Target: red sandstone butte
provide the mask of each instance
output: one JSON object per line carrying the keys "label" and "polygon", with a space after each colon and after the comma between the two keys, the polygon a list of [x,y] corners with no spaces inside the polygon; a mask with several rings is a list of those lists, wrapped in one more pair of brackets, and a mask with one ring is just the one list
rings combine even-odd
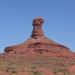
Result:
{"label": "red sandstone butte", "polygon": [[9,75],[75,75],[75,65],[74,67],[75,63],[75,53],[71,52],[71,50],[67,47],[58,43],[57,43],[50,39],[45,36],[43,31],[42,28],[44,21],[42,18],[35,18],[33,21],[32,26],[33,24],[33,30],[30,38],[24,42],[20,44],[12,46],[6,47],[3,54],[0,55],[0,75],[4,74],[3,75],[6,73],[7,75],[11,74]]}

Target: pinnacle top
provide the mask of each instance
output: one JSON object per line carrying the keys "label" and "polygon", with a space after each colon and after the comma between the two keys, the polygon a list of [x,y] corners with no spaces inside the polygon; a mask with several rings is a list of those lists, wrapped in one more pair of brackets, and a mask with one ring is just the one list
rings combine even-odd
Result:
{"label": "pinnacle top", "polygon": [[41,17],[36,17],[38,18],[33,19],[33,25],[41,25],[45,22],[44,21]]}

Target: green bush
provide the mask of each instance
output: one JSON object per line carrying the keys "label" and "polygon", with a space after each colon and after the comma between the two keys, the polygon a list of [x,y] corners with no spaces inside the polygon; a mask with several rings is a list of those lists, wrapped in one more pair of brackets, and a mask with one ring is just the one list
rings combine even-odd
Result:
{"label": "green bush", "polygon": [[41,75],[41,73],[37,71],[33,72],[33,75]]}

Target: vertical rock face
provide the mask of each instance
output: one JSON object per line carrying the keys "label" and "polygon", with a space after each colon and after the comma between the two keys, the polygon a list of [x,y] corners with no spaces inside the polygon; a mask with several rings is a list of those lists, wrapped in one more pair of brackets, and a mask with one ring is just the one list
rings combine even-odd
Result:
{"label": "vertical rock face", "polygon": [[42,25],[44,22],[45,21],[41,18],[37,18],[33,20],[33,29],[31,37],[36,38],[45,36],[44,35],[44,34],[42,30]]}
{"label": "vertical rock face", "polygon": [[72,53],[69,48],[66,47],[53,41],[50,39],[49,39],[46,37],[45,36],[43,32],[42,28],[44,21],[42,18],[35,18],[32,23],[33,27],[32,33],[30,38],[24,42],[20,44],[14,46],[6,47],[3,54],[0,57],[0,75],[4,75],[6,73],[8,75],[13,75],[11,74],[19,75],[23,74],[24,75],[75,75],[75,73],[73,69],[75,68],[74,65],[75,67],[75,53]]}

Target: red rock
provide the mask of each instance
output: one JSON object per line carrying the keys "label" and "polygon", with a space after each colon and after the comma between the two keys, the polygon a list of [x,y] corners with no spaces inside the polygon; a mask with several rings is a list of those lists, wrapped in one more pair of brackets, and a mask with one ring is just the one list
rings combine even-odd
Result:
{"label": "red rock", "polygon": [[11,74],[4,71],[0,71],[0,75],[9,75]]}
{"label": "red rock", "polygon": [[70,66],[66,69],[71,73],[75,73],[75,65],[71,65],[73,66]]}
{"label": "red rock", "polygon": [[38,66],[37,71],[41,73],[41,75],[54,75],[52,71],[49,69],[41,67],[39,67]]}
{"label": "red rock", "polygon": [[[26,41],[20,44],[14,46],[6,47],[2,56],[2,58],[4,58],[3,60],[7,63],[5,64],[9,64],[9,66],[16,65],[17,65],[21,66],[22,65],[24,65],[25,68],[26,66],[28,71],[29,67],[32,71],[34,69],[31,69],[31,65],[39,65],[34,67],[37,68],[37,71],[42,71],[41,74],[44,75],[57,75],[52,72],[53,68],[56,68],[57,65],[57,68],[61,68],[61,67],[63,68],[64,66],[64,69],[72,64],[71,60],[72,62],[73,60],[73,64],[75,64],[75,53],[72,53],[70,50],[70,49],[63,45],[60,45],[60,44],[53,41],[54,40],[49,39],[46,37],[45,36],[42,29],[42,24],[43,26],[44,20],[41,18],[36,18],[35,20],[34,18],[32,25],[33,23],[33,29],[31,37]],[[20,72],[22,71],[15,73],[18,75],[28,75],[28,72]],[[73,71],[74,67],[75,66],[70,67],[70,70],[71,68],[73,72],[75,71],[74,69]],[[49,68],[48,68],[44,67],[46,64],[47,66],[48,67],[49,65]],[[6,68],[8,68],[8,66],[3,67]],[[62,72],[61,75],[63,75],[64,72]],[[41,64],[41,68],[40,66]],[[22,67],[21,69],[23,69]],[[59,71],[61,71],[60,69]],[[22,64],[20,65],[19,64]],[[43,66],[42,65],[43,63]],[[11,68],[10,69],[11,71]],[[1,72],[0,74],[1,75]]]}
{"label": "red rock", "polygon": [[5,53],[12,55],[10,54],[15,53],[13,54],[18,53],[23,54],[31,50],[33,54],[35,52],[42,53],[48,53],[51,57],[51,53],[53,57],[53,55],[58,56],[62,56],[63,58],[63,56],[67,57],[71,56],[71,57],[75,56],[70,52],[70,49],[53,41],[44,36],[44,34],[42,30],[42,25],[44,22],[44,20],[40,18],[37,18],[33,20],[33,29],[32,33],[31,38],[27,40],[27,41],[23,43],[18,45],[5,48],[4,52],[5,50]]}

